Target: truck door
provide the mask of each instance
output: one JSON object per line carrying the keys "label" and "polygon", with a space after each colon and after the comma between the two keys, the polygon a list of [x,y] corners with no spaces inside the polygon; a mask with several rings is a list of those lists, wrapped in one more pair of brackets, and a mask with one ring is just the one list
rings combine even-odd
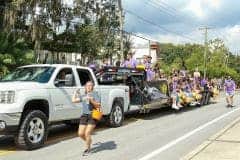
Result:
{"label": "truck door", "polygon": [[55,118],[59,120],[72,119],[79,118],[80,116],[80,110],[79,106],[78,109],[75,104],[72,103],[72,97],[74,92],[76,88],[76,83],[72,68],[62,68],[58,73],[54,81],[54,83],[55,87],[50,91],[52,101],[54,108],[55,114],[56,112],[56,116]]}

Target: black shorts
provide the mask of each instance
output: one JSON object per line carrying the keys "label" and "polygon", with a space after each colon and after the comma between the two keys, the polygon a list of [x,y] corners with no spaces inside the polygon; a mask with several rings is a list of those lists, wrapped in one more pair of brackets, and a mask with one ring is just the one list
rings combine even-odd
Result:
{"label": "black shorts", "polygon": [[83,114],[80,118],[80,123],[78,124],[83,125],[89,125],[87,124],[96,125],[97,123],[97,121],[93,119],[91,115],[85,114]]}

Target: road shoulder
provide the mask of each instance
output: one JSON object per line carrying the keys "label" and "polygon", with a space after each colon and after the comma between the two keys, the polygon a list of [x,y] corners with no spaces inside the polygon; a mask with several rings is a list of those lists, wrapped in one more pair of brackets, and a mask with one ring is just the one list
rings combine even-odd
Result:
{"label": "road shoulder", "polygon": [[238,154],[240,151],[240,136],[238,136],[238,133],[240,133],[240,117],[239,117],[232,122],[217,133],[209,138],[205,141],[202,144],[182,158],[180,159],[183,160],[215,160],[213,159],[219,160],[223,160],[227,159],[232,160],[240,159],[240,155]]}

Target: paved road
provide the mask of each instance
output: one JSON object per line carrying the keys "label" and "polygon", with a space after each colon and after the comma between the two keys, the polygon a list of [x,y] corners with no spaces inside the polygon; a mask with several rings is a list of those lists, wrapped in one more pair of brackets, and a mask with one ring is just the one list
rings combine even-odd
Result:
{"label": "paved road", "polygon": [[240,97],[238,94],[235,98],[236,108],[226,108],[224,99],[222,98],[216,103],[206,106],[200,108],[192,107],[187,108],[177,113],[169,109],[158,110],[146,115],[135,114],[127,116],[125,123],[122,127],[116,128],[108,128],[101,124],[94,135],[94,142],[92,154],[86,157],[82,157],[81,154],[84,148],[82,141],[76,137],[76,128],[65,126],[58,126],[54,128],[50,134],[47,144],[44,148],[32,151],[26,151],[16,150],[11,137],[0,137],[0,160],[61,160],[177,160],[179,159],[191,151],[209,137],[220,130],[240,115]]}

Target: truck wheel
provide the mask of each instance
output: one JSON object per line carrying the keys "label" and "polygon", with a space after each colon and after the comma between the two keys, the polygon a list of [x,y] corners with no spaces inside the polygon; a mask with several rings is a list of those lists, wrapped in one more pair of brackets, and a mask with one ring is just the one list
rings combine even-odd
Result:
{"label": "truck wheel", "polygon": [[112,110],[109,116],[109,121],[108,119],[109,126],[114,127],[119,127],[121,126],[124,119],[124,114],[122,104],[119,102],[115,102],[113,105]]}
{"label": "truck wheel", "polygon": [[42,111],[38,110],[33,110],[35,111],[30,111],[24,118],[21,124],[19,129],[18,134],[15,139],[15,141],[18,147],[26,150],[30,150],[34,149],[39,148],[43,145],[47,137],[48,123],[48,119],[44,113]]}

